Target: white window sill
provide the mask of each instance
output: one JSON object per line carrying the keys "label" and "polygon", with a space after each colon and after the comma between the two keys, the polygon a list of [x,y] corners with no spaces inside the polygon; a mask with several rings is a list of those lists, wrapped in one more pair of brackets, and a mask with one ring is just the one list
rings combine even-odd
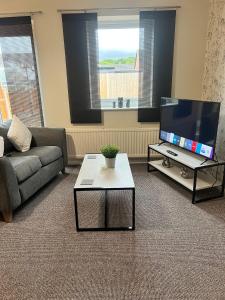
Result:
{"label": "white window sill", "polygon": [[125,111],[136,111],[139,109],[137,108],[101,108],[101,111],[108,111],[112,112]]}

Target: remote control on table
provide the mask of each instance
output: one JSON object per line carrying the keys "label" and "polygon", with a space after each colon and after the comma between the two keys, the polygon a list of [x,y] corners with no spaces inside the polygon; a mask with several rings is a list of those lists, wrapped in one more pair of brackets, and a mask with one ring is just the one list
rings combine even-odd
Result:
{"label": "remote control on table", "polygon": [[178,156],[178,154],[170,150],[167,150],[168,153],[174,156]]}

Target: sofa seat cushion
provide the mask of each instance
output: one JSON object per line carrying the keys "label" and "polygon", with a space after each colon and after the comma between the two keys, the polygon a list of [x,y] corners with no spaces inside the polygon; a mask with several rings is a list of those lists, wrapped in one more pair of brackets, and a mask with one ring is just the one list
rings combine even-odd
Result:
{"label": "sofa seat cushion", "polygon": [[33,175],[38,171],[41,169],[42,165],[38,156],[17,156],[13,157],[9,157],[10,162],[12,165],[14,170],[17,177],[18,182],[20,183],[24,181]]}
{"label": "sofa seat cushion", "polygon": [[57,160],[44,167],[43,167],[36,173],[25,181],[19,185],[19,187],[21,198],[22,203],[26,201],[28,199],[42,187],[57,175],[62,170],[63,166],[63,158],[61,158]]}
{"label": "sofa seat cushion", "polygon": [[18,153],[20,152],[15,153],[14,151],[13,156],[38,156],[41,162],[42,166],[45,166],[49,164],[54,161],[55,161],[61,157],[62,157],[62,152],[60,147],[56,146],[42,146],[38,147],[34,147],[24,153]]}

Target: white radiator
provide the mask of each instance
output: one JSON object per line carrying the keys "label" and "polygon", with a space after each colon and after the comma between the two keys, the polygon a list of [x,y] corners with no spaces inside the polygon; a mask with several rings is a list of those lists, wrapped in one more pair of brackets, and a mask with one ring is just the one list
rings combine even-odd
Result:
{"label": "white radiator", "polygon": [[120,148],[120,152],[126,152],[129,157],[139,158],[146,157],[147,153],[147,145],[157,143],[159,140],[159,129],[145,128],[121,129],[77,129],[69,128],[66,129],[67,137],[67,144],[69,161],[81,158],[87,153],[96,153],[100,152],[100,146],[107,144],[116,144]]}

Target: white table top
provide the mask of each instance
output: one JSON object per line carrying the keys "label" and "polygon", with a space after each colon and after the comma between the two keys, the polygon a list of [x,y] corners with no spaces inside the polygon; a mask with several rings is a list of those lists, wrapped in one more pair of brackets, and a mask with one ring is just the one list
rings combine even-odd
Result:
{"label": "white table top", "polygon": [[[74,189],[118,189],[134,188],[135,187],[127,155],[126,153],[117,153],[115,168],[106,168],[104,155],[100,154],[86,154],[83,161]],[[93,180],[93,184],[81,184],[84,179]]]}

